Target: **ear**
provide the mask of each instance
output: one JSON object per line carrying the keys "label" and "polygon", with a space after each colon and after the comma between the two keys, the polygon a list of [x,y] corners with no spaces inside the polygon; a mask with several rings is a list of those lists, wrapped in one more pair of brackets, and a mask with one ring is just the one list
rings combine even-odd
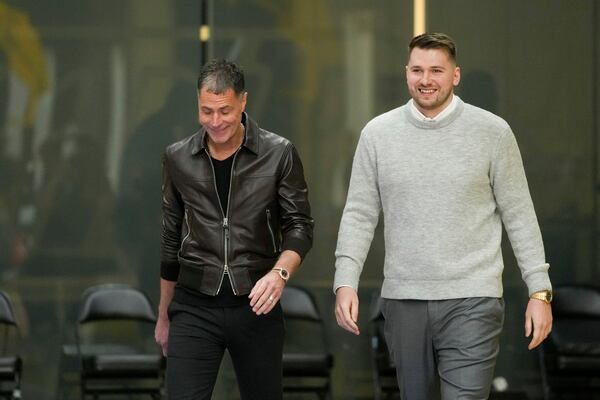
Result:
{"label": "ear", "polygon": [[453,84],[454,86],[458,86],[459,82],[460,82],[461,74],[460,67],[456,66],[454,71]]}
{"label": "ear", "polygon": [[245,111],[246,104],[247,102],[248,92],[244,92],[242,95],[241,101],[242,105],[242,111]]}

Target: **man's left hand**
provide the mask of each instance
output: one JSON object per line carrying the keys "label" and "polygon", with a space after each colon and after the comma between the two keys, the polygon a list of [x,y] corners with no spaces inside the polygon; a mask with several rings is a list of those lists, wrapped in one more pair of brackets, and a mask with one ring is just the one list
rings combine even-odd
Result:
{"label": "man's left hand", "polygon": [[532,339],[527,348],[530,350],[538,346],[549,334],[552,328],[552,314],[551,305],[540,300],[534,299],[530,299],[525,314],[525,336],[529,338],[533,332]]}
{"label": "man's left hand", "polygon": [[276,271],[271,270],[257,282],[249,294],[251,308],[257,315],[266,314],[272,310],[281,297],[282,291],[285,286],[285,282]]}

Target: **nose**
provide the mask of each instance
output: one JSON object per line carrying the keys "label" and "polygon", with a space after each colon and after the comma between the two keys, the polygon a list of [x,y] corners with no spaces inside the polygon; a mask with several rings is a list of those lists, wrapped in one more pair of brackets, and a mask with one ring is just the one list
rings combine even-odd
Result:
{"label": "nose", "polygon": [[429,83],[430,79],[430,75],[428,71],[424,71],[421,77],[421,84],[426,85]]}
{"label": "nose", "polygon": [[213,113],[210,122],[213,127],[215,126],[219,126],[221,121],[220,117],[218,113]]}

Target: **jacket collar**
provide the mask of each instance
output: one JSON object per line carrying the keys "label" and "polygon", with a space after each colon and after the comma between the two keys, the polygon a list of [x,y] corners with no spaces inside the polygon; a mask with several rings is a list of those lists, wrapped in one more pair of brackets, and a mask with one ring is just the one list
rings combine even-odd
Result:
{"label": "jacket collar", "polygon": [[[253,153],[258,155],[259,147],[259,127],[257,123],[248,116],[245,111],[242,115],[242,121],[241,121],[245,128],[245,136],[242,145]],[[192,155],[195,155],[202,151],[208,150],[207,147],[206,129],[202,128],[192,137]]]}

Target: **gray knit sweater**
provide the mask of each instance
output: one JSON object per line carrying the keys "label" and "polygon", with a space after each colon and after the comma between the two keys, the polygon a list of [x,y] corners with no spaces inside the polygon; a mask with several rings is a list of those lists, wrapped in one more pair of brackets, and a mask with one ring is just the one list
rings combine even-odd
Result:
{"label": "gray knit sweater", "polygon": [[358,289],[359,279],[381,211],[384,217],[385,257],[382,296],[386,298],[435,300],[470,297],[501,297],[503,263],[501,250],[502,222],[506,229],[522,275],[530,293],[551,288],[540,231],[528,188],[519,150],[511,129],[503,119],[458,99],[457,109],[440,121],[420,121],[413,116],[408,104],[374,118],[364,127],[355,154],[348,196],[338,235],[334,289],[344,285]]}

